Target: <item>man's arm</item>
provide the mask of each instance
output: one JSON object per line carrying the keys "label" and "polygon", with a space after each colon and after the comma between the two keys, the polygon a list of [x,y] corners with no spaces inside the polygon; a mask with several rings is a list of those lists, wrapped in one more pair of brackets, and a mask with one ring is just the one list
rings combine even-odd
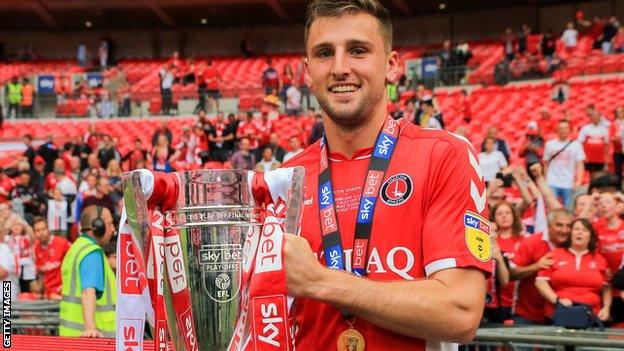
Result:
{"label": "man's arm", "polygon": [[95,320],[96,302],[96,292],[94,288],[87,288],[82,291],[81,301],[83,310],[84,330],[81,337],[103,337],[102,333],[96,328]]}
{"label": "man's arm", "polygon": [[325,302],[339,309],[347,311],[378,326],[407,336],[431,340],[466,342],[473,339],[482,314],[486,287],[484,274],[476,269],[468,268],[455,268],[438,271],[428,278],[412,281],[375,281],[324,267],[317,261],[306,239],[287,234],[285,253],[285,262],[288,292],[293,296],[304,297]]}
{"label": "man's arm", "polygon": [[551,266],[553,261],[551,253],[548,253],[543,256],[536,262],[525,266],[521,266],[513,265],[510,268],[510,278],[513,280],[521,280],[529,276],[538,272],[542,269],[547,268]]}
{"label": "man's arm", "polygon": [[575,187],[578,188],[582,185],[585,171],[584,163],[581,159],[581,161],[577,161],[576,166],[576,172]]}

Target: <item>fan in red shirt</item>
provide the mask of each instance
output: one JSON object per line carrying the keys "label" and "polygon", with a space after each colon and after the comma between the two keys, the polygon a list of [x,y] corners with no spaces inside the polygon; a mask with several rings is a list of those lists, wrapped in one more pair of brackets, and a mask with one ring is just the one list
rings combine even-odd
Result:
{"label": "fan in red shirt", "polygon": [[241,140],[244,138],[248,138],[250,142],[250,148],[254,150],[259,147],[258,136],[259,132],[258,127],[255,121],[253,121],[253,115],[251,112],[247,112],[246,120],[240,122],[237,129],[236,134],[237,139]]}
{"label": "fan in red shirt", "polygon": [[[598,237],[598,251],[606,260],[608,266],[611,273],[617,272],[621,267],[624,255],[624,221],[620,219],[618,212],[622,200],[617,198],[613,193],[605,192],[600,195],[598,208],[601,216],[594,220],[593,225]],[[622,292],[614,289],[613,292],[613,306],[611,312],[611,316],[615,324],[624,321],[624,311],[622,307],[624,303],[621,298]]]}
{"label": "fan in red shirt", "polygon": [[49,299],[61,299],[61,265],[64,257],[71,245],[65,238],[57,236],[51,235],[48,229],[46,218],[36,217],[33,224],[34,235],[37,240],[34,246],[35,263],[38,273],[43,274],[45,295]]}
{"label": "fan in red shirt", "polygon": [[0,167],[0,203],[7,202],[10,194],[13,189],[17,184],[15,180],[11,178],[5,173],[3,168]]}
{"label": "fan in red shirt", "polygon": [[387,116],[384,82],[395,77],[398,71],[398,54],[391,50],[391,25],[388,12],[377,0],[352,0],[348,1],[319,0],[311,2],[306,30],[306,66],[309,84],[321,106],[326,135],[284,165],[306,167],[301,236],[286,235],[284,263],[288,293],[296,298],[295,345],[300,350],[364,350],[423,350],[442,347],[447,342],[465,342],[473,338],[482,315],[485,292],[485,279],[491,270],[491,250],[484,182],[474,151],[467,141],[444,131],[422,129],[405,120],[398,122]]}
{"label": "fan in red shirt", "polygon": [[[515,253],[524,237],[522,223],[520,217],[515,210],[511,203],[505,201],[499,203],[492,207],[491,212],[492,227],[496,227],[496,241],[499,248],[505,258],[509,262],[513,260]],[[491,314],[489,321],[496,323],[501,323],[511,318],[511,312],[516,284],[516,281],[511,281],[496,290],[497,294],[498,305],[491,305]],[[490,280],[494,279],[491,276]]]}
{"label": "fan in red shirt", "polygon": [[511,263],[510,271],[512,279],[518,280],[518,296],[514,308],[514,322],[519,325],[528,324],[543,324],[546,320],[544,313],[544,300],[535,287],[535,277],[540,270],[551,266],[553,261],[551,251],[563,245],[570,235],[572,217],[565,209],[554,209],[548,215],[548,233],[536,233],[524,239],[520,244]]}
{"label": "fan in red shirt", "polygon": [[563,246],[552,251],[552,265],[540,271],[536,279],[536,287],[547,302],[544,311],[546,316],[552,318],[557,302],[565,306],[570,306],[574,303],[583,303],[589,305],[600,320],[604,321],[608,320],[612,299],[610,286],[608,285],[609,271],[605,258],[596,252],[597,236],[590,222],[585,219],[577,219],[573,222],[571,236]]}

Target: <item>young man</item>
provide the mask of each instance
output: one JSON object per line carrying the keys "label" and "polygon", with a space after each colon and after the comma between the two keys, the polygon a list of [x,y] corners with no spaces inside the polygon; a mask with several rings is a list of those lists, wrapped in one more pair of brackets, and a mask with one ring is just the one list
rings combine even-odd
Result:
{"label": "young man", "polygon": [[579,188],[582,184],[585,169],[584,165],[585,155],[583,148],[577,141],[570,140],[569,136],[570,132],[570,123],[566,120],[561,120],[558,124],[557,129],[558,139],[548,140],[545,145],[543,160],[545,162],[547,182],[557,197],[560,197],[563,205],[568,207],[571,203],[574,190]]}
{"label": "young man", "polygon": [[80,218],[82,234],[72,245],[63,260],[61,267],[63,300],[60,305],[60,321],[59,336],[102,337],[115,338],[115,321],[116,285],[115,274],[104,256],[102,248],[109,242],[114,232],[114,224],[112,215],[107,208],[93,206],[85,208]]}
{"label": "young man", "polygon": [[287,235],[284,258],[288,293],[297,298],[295,341],[298,349],[355,349],[382,350],[412,350],[439,349],[448,341],[465,342],[473,338],[482,315],[491,251],[484,185],[474,151],[466,141],[443,131],[421,129],[407,121],[397,122],[388,117],[385,81],[394,78],[398,70],[398,53],[391,51],[392,28],[387,10],[376,0],[352,0],[348,1],[318,0],[310,4],[306,29],[306,65],[308,82],[322,109],[326,136],[286,163],[286,166],[304,166],[306,170],[305,199],[301,236]]}
{"label": "young man", "polygon": [[577,141],[583,145],[586,158],[585,168],[593,174],[594,172],[604,170],[609,158],[609,123],[591,103],[585,110],[590,119],[590,123],[587,124],[580,129]]}
{"label": "young man", "polygon": [[46,299],[61,299],[61,265],[63,260],[71,245],[65,238],[57,236],[51,235],[48,229],[48,225],[46,219],[42,217],[36,217],[33,222],[33,227],[34,235],[37,240],[34,247],[35,263],[38,272],[43,275],[43,282]]}

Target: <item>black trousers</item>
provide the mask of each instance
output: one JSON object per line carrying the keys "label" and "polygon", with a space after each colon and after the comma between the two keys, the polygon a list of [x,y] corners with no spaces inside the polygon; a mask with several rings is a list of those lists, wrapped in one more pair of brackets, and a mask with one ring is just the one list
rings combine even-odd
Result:
{"label": "black trousers", "polygon": [[622,179],[622,166],[624,162],[624,153],[620,152],[614,152],[613,154],[613,158],[615,169],[615,174],[619,177],[621,183]]}
{"label": "black trousers", "polygon": [[162,95],[162,113],[165,115],[169,115],[172,107],[172,93],[171,89],[167,88],[169,89],[162,89],[161,93]]}

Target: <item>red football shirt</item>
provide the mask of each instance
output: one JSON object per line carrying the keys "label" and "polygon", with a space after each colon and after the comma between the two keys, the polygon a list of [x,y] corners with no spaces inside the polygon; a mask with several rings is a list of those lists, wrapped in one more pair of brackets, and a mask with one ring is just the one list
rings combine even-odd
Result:
{"label": "red football shirt", "polygon": [[621,265],[624,254],[624,221],[622,221],[619,227],[612,229],[608,228],[606,218],[600,217],[593,222],[593,226],[598,236],[598,251],[606,260],[610,269],[610,271],[614,273],[618,271]]}
{"label": "red football shirt", "polygon": [[242,121],[239,125],[237,131],[237,139],[245,138],[249,138],[250,142],[250,148],[254,149],[258,148],[259,144],[257,139],[259,131],[257,126],[255,122]]}
{"label": "red football shirt", "polygon": [[[520,237],[510,236],[509,238],[505,238],[497,237],[497,243],[503,255],[507,258],[509,262],[513,261],[515,254],[520,244],[524,237]],[[508,284],[500,288],[500,307],[512,307],[513,303],[514,294],[517,282],[515,281],[510,281]]]}
{"label": "red football shirt", "polygon": [[42,246],[40,241],[36,242],[34,247],[35,259],[35,264],[39,272],[43,273],[44,279],[44,287],[46,296],[52,293],[59,294],[61,293],[61,265],[63,260],[71,245],[65,238],[52,235],[51,234],[50,241],[46,247]]}
{"label": "red football shirt", "polygon": [[[607,263],[604,257],[598,253],[592,254],[587,252],[583,254],[578,254],[566,248],[558,248],[552,251],[553,255],[553,265],[548,269],[541,270],[536,279],[548,280],[550,285],[559,298],[567,298],[575,302],[584,303],[592,306],[594,313],[598,313],[602,304],[601,292],[603,288],[608,282],[607,268]],[[554,311],[554,305],[546,301],[544,313],[551,318]]]}
{"label": "red football shirt", "polygon": [[[423,129],[408,123],[402,123],[398,143],[384,180],[377,183],[380,188],[372,225],[367,270],[369,279],[382,281],[411,280],[424,278],[444,269],[459,267],[476,267],[489,274],[491,270],[489,236],[489,223],[486,219],[487,209],[485,198],[475,194],[484,194],[484,184],[480,176],[474,151],[465,140],[443,131]],[[358,209],[372,149],[358,151],[350,160],[339,154],[329,154],[334,199],[347,269],[351,268],[355,225]],[[295,322],[297,329],[295,336],[297,348],[303,350],[334,349],[339,335],[349,327],[339,310],[327,304],[308,299],[297,299]],[[323,251],[319,218],[318,179],[320,150],[318,141],[284,164],[286,167],[301,166],[306,168],[302,230],[301,235],[306,238],[322,264],[326,265]],[[440,343],[407,337],[378,327],[360,318],[356,318],[354,327],[363,334],[368,350],[424,350],[428,347],[440,346]],[[475,236],[483,240],[480,248]]]}
{"label": "red football shirt", "polygon": [[[517,282],[518,286],[518,296],[514,308],[514,314],[531,321],[539,323],[543,323],[546,320],[543,312],[545,302],[535,286],[535,281],[536,273]],[[530,265],[536,262],[543,256],[549,252],[554,248],[545,233],[535,233],[522,240],[516,252],[512,262],[513,265],[522,267]]]}

